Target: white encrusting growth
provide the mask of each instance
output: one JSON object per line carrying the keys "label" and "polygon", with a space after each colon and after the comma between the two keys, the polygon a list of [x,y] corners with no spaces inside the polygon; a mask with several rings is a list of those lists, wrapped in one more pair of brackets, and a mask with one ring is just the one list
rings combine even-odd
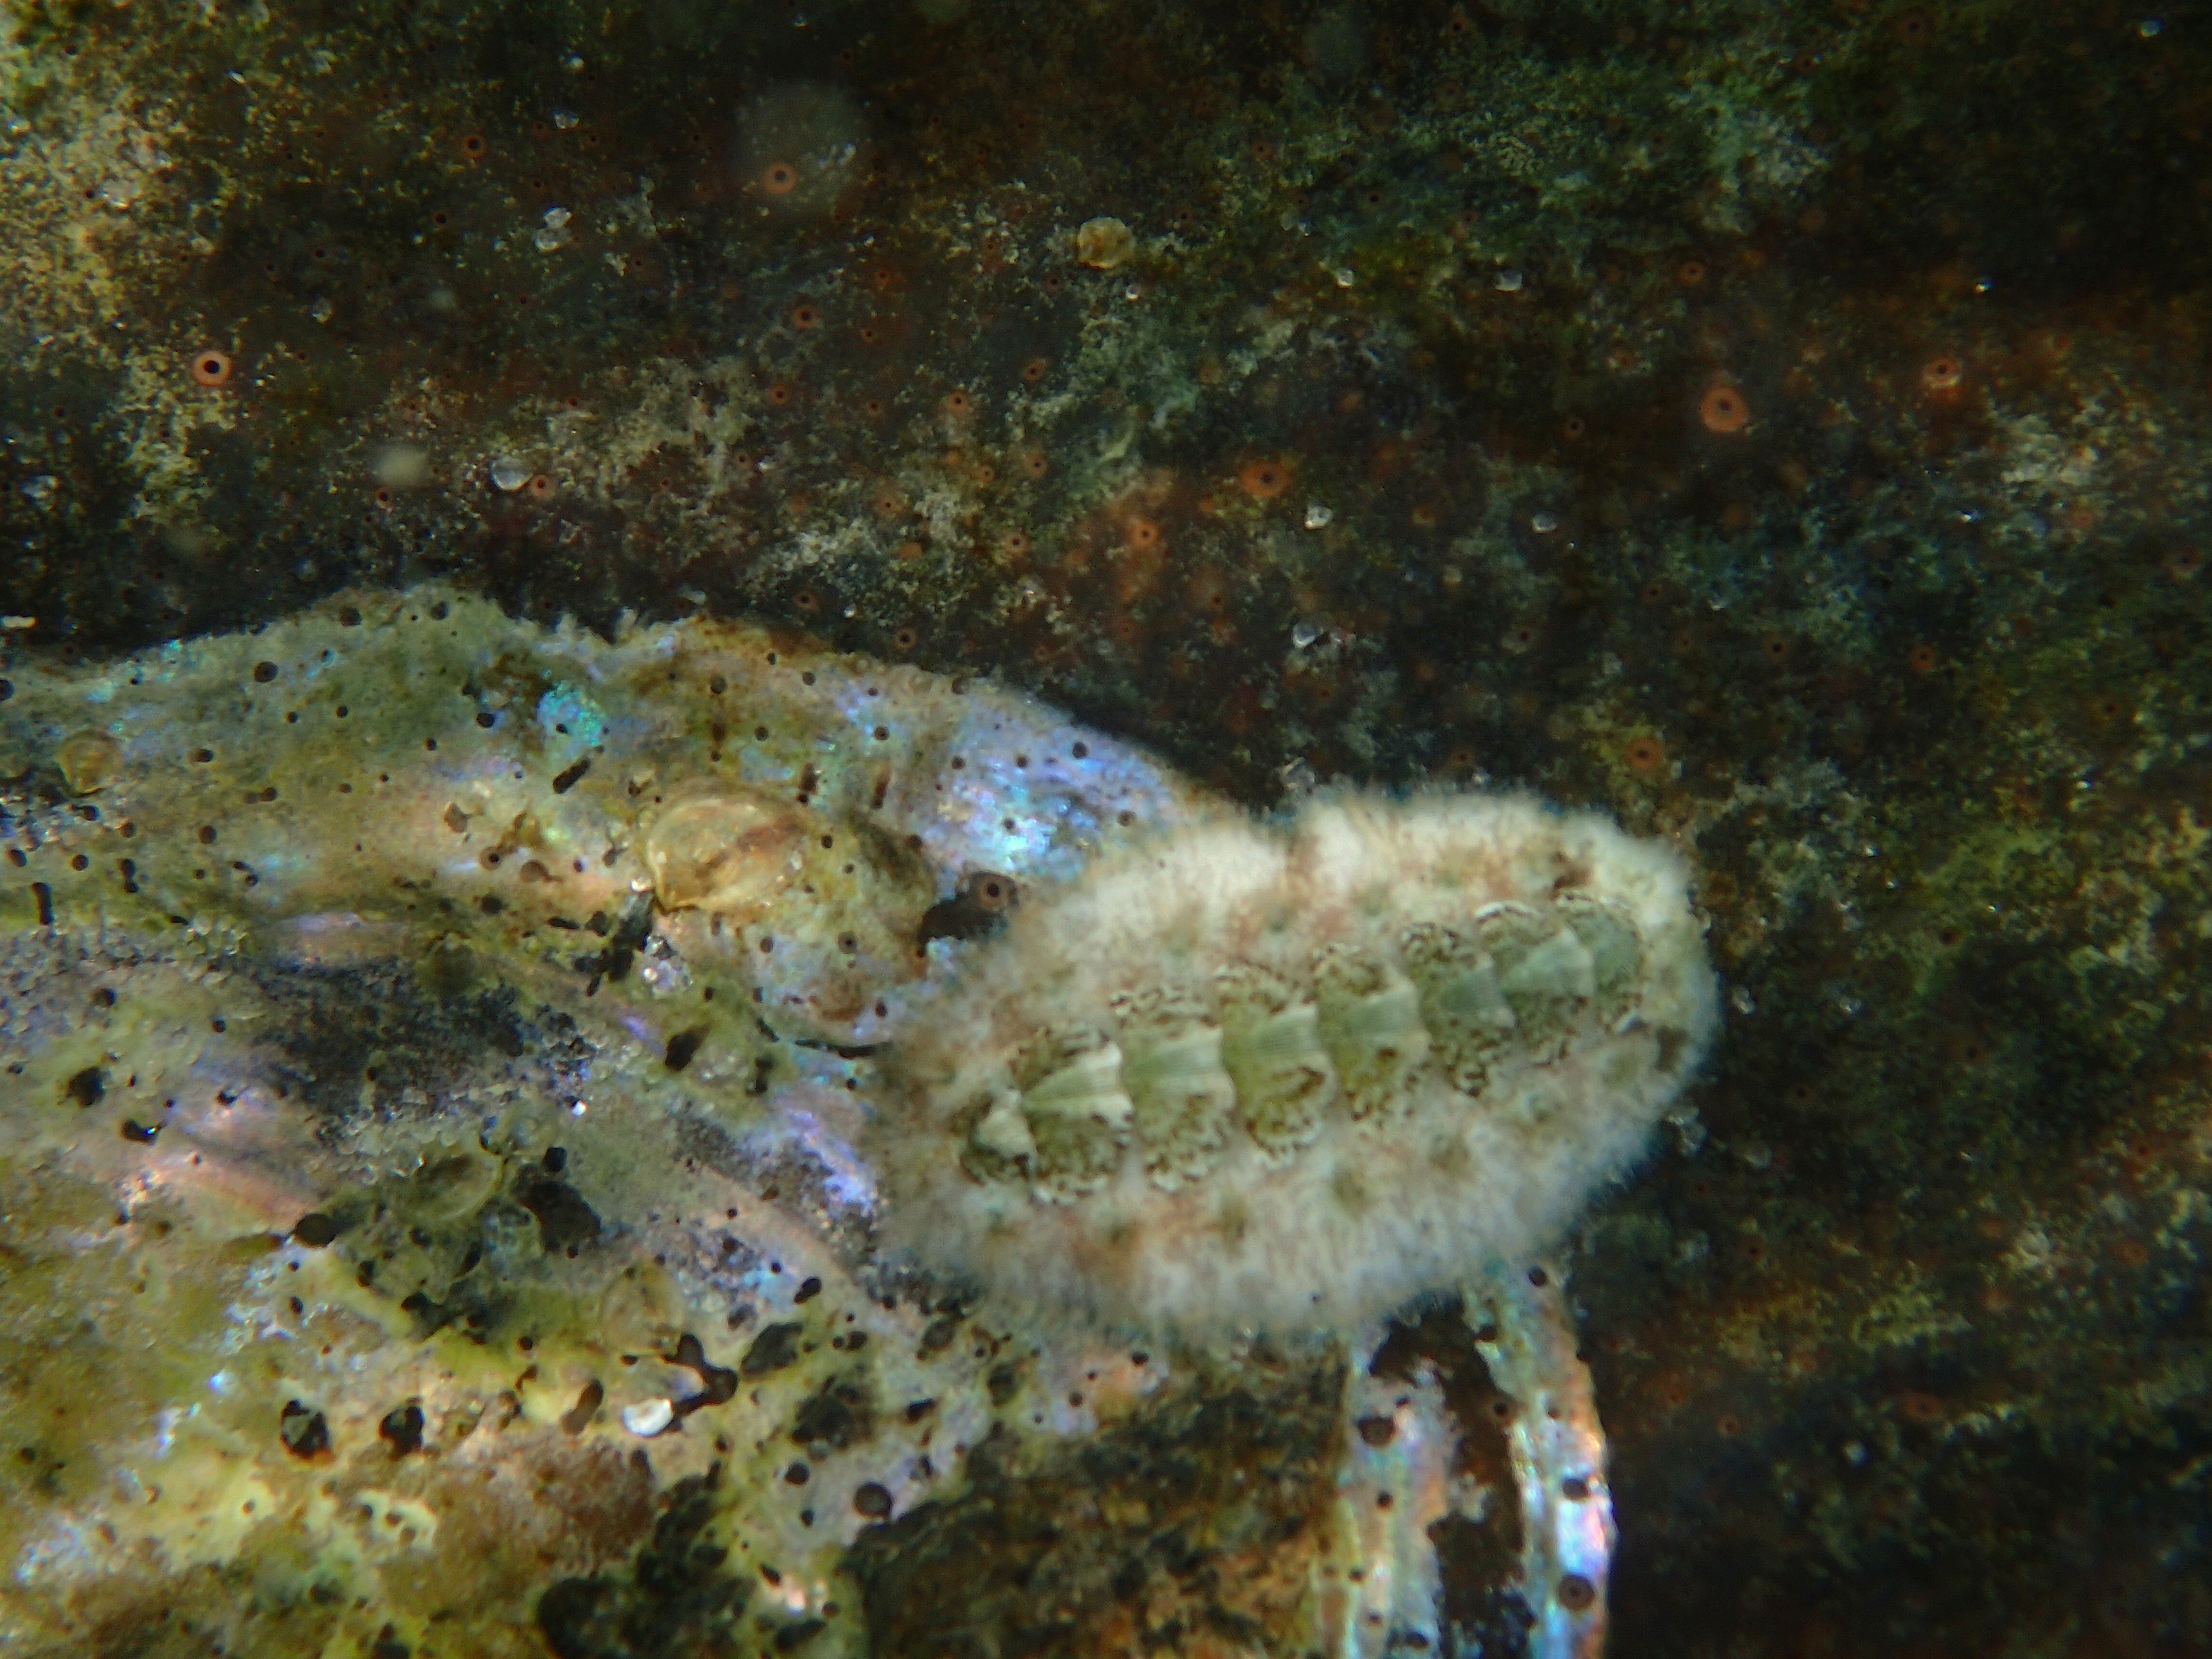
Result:
{"label": "white encrusting growth", "polygon": [[894,1242],[1040,1314],[1198,1340],[1241,1331],[1336,1330],[1553,1243],[1599,1186],[1625,1170],[1701,1056],[1717,1024],[1715,990],[1680,857],[1589,814],[1559,814],[1526,797],[1435,796],[1403,802],[1364,794],[1322,799],[1285,830],[1236,817],[1164,832],[1027,899],[1003,936],[982,946],[900,1047],[895,1096],[879,1111],[876,1152]]}

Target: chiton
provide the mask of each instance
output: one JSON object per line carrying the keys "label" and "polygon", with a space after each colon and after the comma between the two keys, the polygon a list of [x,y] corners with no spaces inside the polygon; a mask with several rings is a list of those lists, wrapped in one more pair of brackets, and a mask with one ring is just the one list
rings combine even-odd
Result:
{"label": "chiton", "polygon": [[1000,938],[980,945],[902,1044],[876,1133],[890,1229],[928,1264],[975,1276],[996,1291],[1097,1322],[1191,1334],[1339,1328],[1553,1243],[1599,1185],[1626,1170],[1705,1050],[1717,1022],[1714,986],[1681,858],[1590,814],[1560,814],[1522,797],[1352,795],[1314,804],[1285,828],[1226,817],[1162,832],[1030,897]]}

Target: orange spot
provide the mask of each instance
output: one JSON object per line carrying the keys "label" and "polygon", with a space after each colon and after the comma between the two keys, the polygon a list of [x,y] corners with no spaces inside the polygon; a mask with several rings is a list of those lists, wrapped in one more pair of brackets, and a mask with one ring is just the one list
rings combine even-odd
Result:
{"label": "orange spot", "polygon": [[1731,385],[1718,383],[1710,387],[1700,400],[1698,411],[1700,422],[1710,431],[1719,434],[1731,434],[1741,431],[1748,423],[1750,417],[1748,404],[1739,390]]}
{"label": "orange spot", "polygon": [[1049,462],[1044,453],[1036,449],[1021,452],[1016,461],[1017,470],[1024,476],[1034,480],[1044,478],[1049,469]]}
{"label": "orange spot", "polygon": [[1912,647],[1907,656],[1907,665],[1916,673],[1923,675],[1931,674],[1942,665],[1941,654],[1933,644],[1923,642]]}
{"label": "orange spot", "polygon": [[1923,45],[1931,36],[1933,30],[1931,20],[1924,11],[1914,10],[1906,12],[1898,18],[1893,25],[1897,38],[1906,46],[1915,46]]}
{"label": "orange spot", "polygon": [[541,472],[533,475],[528,481],[525,488],[527,493],[534,498],[542,499],[550,498],[556,487],[550,476]]}
{"label": "orange spot", "polygon": [[788,381],[778,381],[771,385],[767,392],[768,401],[774,406],[781,407],[788,405],[795,397],[795,388]]}
{"label": "orange spot", "polygon": [[222,386],[230,380],[234,369],[233,361],[228,355],[217,350],[206,350],[197,355],[191,361],[191,370],[193,380],[200,386],[211,388]]}
{"label": "orange spot", "polygon": [[902,653],[912,653],[919,644],[918,630],[910,626],[900,628],[894,635],[892,642],[894,649]]}
{"label": "orange spot", "polygon": [[759,175],[759,184],[763,192],[774,196],[786,196],[795,188],[799,179],[798,169],[792,164],[783,161],[772,161],[763,167]]}
{"label": "orange spot", "polygon": [[865,401],[862,405],[863,413],[871,419],[879,417],[885,412],[886,405],[883,399],[872,398]]}
{"label": "orange spot", "polygon": [[1436,507],[1429,503],[1416,504],[1410,513],[1410,520],[1414,527],[1424,530],[1433,529],[1439,521],[1439,515]]}
{"label": "orange spot", "polygon": [[1024,365],[1021,372],[1021,377],[1026,383],[1033,385],[1040,383],[1048,371],[1049,364],[1046,358],[1040,356],[1031,358]]}
{"label": "orange spot", "polygon": [[819,609],[821,601],[818,595],[811,588],[802,588],[793,596],[793,605],[801,614],[811,616]]}
{"label": "orange spot", "polygon": [[873,323],[864,323],[857,329],[857,335],[862,344],[873,345],[881,342],[882,333]]}
{"label": "orange spot", "polygon": [[955,418],[964,417],[973,410],[973,400],[964,390],[955,390],[946,395],[943,404],[945,412]]}
{"label": "orange spot", "polygon": [[1155,520],[1139,517],[1130,521],[1126,531],[1127,544],[1133,551],[1147,553],[1158,550],[1163,544],[1164,534],[1160,526]]}
{"label": "orange spot", "polygon": [[2169,579],[2176,582],[2185,582],[2194,578],[2202,568],[2203,557],[2196,548],[2185,546],[2172,550],[2162,562],[2164,570]]}
{"label": "orange spot", "polygon": [[389,507],[393,499],[392,489],[387,488],[380,488],[374,492],[373,499],[380,507]]}
{"label": "orange spot", "polygon": [[1899,1396],[1899,1404],[1903,1415],[1911,1422],[1925,1425],[1939,1422],[1944,1416],[1943,1401],[1936,1395],[1918,1390],[1905,1390]]}
{"label": "orange spot", "polygon": [[1631,740],[1623,750],[1623,758],[1632,771],[1647,775],[1656,773],[1663,764],[1666,757],[1663,745],[1656,736],[1644,735]]}
{"label": "orange spot", "polygon": [[1707,276],[1707,269],[1702,259],[1690,258],[1681,262],[1675,271],[1678,283],[1687,288],[1701,286]]}
{"label": "orange spot", "polygon": [[1243,468],[1238,475],[1241,487],[1253,498],[1264,500],[1275,498],[1289,489],[1291,480],[1291,470],[1279,461],[1262,459],[1252,462]]}
{"label": "orange spot", "polygon": [[1561,434],[1568,441],[1577,441],[1585,435],[1587,424],[1583,418],[1578,416],[1569,416],[1561,423]]}
{"label": "orange spot", "polygon": [[1770,664],[1778,666],[1787,662],[1791,652],[1791,643],[1788,637],[1777,634],[1766,635],[1760,642],[1760,651]]}
{"label": "orange spot", "polygon": [[879,517],[888,519],[898,517],[907,509],[902,495],[896,489],[887,485],[878,488],[874,493],[871,501],[872,510]]}
{"label": "orange spot", "polygon": [[459,141],[459,148],[462,155],[471,161],[480,160],[488,153],[487,141],[481,134],[471,133],[464,136]]}
{"label": "orange spot", "polygon": [[1008,558],[1019,559],[1025,556],[1030,549],[1030,538],[1024,531],[1017,528],[1006,531],[1000,538],[999,545],[1000,552]]}
{"label": "orange spot", "polygon": [[1934,358],[1923,366],[1921,377],[1923,386],[1931,392],[1942,393],[1955,390],[1960,383],[1963,373],[1962,366],[1958,357],[1946,355]]}
{"label": "orange spot", "polygon": [[820,322],[820,313],[813,305],[802,303],[793,308],[789,317],[793,327],[803,331],[815,327]]}

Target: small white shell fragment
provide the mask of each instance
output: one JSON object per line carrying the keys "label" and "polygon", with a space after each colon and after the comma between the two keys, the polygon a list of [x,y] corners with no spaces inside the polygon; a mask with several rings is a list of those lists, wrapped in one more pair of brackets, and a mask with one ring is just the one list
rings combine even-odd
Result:
{"label": "small white shell fragment", "polygon": [[674,1420],[674,1408],[672,1401],[664,1397],[623,1407],[620,1415],[626,1429],[641,1437],[653,1437],[666,1430]]}

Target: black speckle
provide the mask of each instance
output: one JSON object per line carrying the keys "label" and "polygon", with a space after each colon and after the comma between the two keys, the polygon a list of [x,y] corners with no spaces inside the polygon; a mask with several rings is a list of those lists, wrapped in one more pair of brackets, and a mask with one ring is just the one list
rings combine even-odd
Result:
{"label": "black speckle", "polygon": [[[417,1289],[403,1298],[399,1305],[403,1310],[413,1316],[416,1322],[416,1335],[419,1338],[427,1338],[453,1322],[461,1311],[456,1307],[433,1301],[425,1291]],[[474,1323],[476,1316],[471,1315],[470,1322]]]}
{"label": "black speckle", "polygon": [[804,1328],[799,1322],[787,1322],[769,1325],[758,1334],[740,1360],[740,1371],[746,1379],[768,1375],[788,1367],[799,1358],[799,1340]]}
{"label": "black speckle", "polygon": [[563,1431],[571,1435],[580,1434],[591,1424],[603,1403],[605,1395],[604,1386],[595,1378],[584,1384],[574,1405],[558,1419]]}
{"label": "black speckle", "polygon": [[598,1638],[599,1609],[615,1587],[605,1578],[572,1577],[556,1582],[539,1597],[535,1617],[555,1659],[595,1659],[605,1650]]}
{"label": "black speckle", "polygon": [[872,1520],[880,1520],[889,1516],[892,1508],[892,1498],[889,1490],[878,1483],[868,1482],[857,1488],[854,1495],[854,1507],[857,1512]]}
{"label": "black speckle", "polygon": [[551,785],[554,793],[565,793],[577,783],[588,771],[591,763],[589,756],[577,760],[556,775]]}
{"label": "black speckle", "polygon": [[287,1401],[280,1414],[279,1434],[289,1454],[306,1461],[327,1453],[331,1445],[325,1415],[295,1399]]}
{"label": "black speckle", "polygon": [[832,1379],[797,1409],[788,1432],[792,1442],[820,1453],[825,1449],[842,1449],[873,1437],[875,1427],[873,1409],[862,1383],[850,1376]]}
{"label": "black speckle", "polygon": [[696,1371],[703,1387],[701,1394],[679,1402],[679,1410],[686,1414],[702,1407],[724,1403],[734,1396],[739,1381],[736,1371],[714,1365],[707,1358],[698,1337],[687,1332],[681,1337],[676,1352],[668,1358],[675,1364]]}
{"label": "black speckle", "polygon": [[276,679],[279,671],[275,662],[264,660],[256,664],[252,672],[252,678],[258,684],[269,684]]}
{"label": "black speckle", "polygon": [[599,1218],[580,1195],[564,1182],[550,1175],[532,1174],[517,1182],[514,1197],[538,1220],[542,1246],[550,1253],[597,1242],[602,1231]]}
{"label": "black speckle", "polygon": [[783,1479],[787,1484],[796,1486],[803,1486],[810,1482],[811,1471],[810,1468],[804,1461],[794,1461],[784,1472]]}
{"label": "black speckle", "polygon": [[993,1370],[987,1376],[986,1384],[989,1397],[994,1406],[1003,1406],[1013,1397],[1018,1388],[1018,1376],[1013,1366],[1003,1365]]}
{"label": "black speckle", "polygon": [[36,902],[39,926],[45,927],[52,927],[54,921],[52,889],[48,884],[40,881],[32,883],[32,889]]}
{"label": "black speckle", "polygon": [[918,931],[917,944],[924,946],[937,938],[970,939],[988,935],[1003,925],[1006,916],[1018,901],[1019,887],[1012,878],[996,872],[977,872],[962,879],[952,897],[935,903],[923,915]]}
{"label": "black speckle", "polygon": [[823,1288],[821,1280],[817,1278],[810,1276],[803,1281],[794,1296],[794,1303],[803,1304],[819,1295]]}
{"label": "black speckle", "polygon": [[543,1155],[541,1160],[542,1166],[548,1174],[557,1175],[564,1172],[569,1155],[564,1146],[555,1146],[548,1148]]}
{"label": "black speckle", "polygon": [[98,1066],[88,1066],[70,1076],[64,1086],[64,1093],[81,1107],[90,1108],[99,1103],[106,1093],[106,1079],[103,1072]]}
{"label": "black speckle", "polygon": [[125,1119],[121,1127],[122,1138],[133,1143],[152,1145],[160,1133],[160,1126],[148,1127],[140,1123],[134,1119]]}
{"label": "black speckle", "polygon": [[393,1448],[394,1455],[405,1455],[421,1449],[425,1419],[420,1407],[411,1403],[394,1409],[382,1419],[378,1428],[378,1435]]}
{"label": "black speckle", "polygon": [[664,1055],[664,1066],[671,1072],[680,1073],[689,1066],[702,1044],[706,1035],[706,1028],[693,1028],[676,1034],[667,1040]]}
{"label": "black speckle", "polygon": [[333,1217],[323,1212],[311,1212],[302,1216],[295,1224],[291,1236],[297,1243],[315,1248],[327,1246],[338,1234],[341,1229]]}

